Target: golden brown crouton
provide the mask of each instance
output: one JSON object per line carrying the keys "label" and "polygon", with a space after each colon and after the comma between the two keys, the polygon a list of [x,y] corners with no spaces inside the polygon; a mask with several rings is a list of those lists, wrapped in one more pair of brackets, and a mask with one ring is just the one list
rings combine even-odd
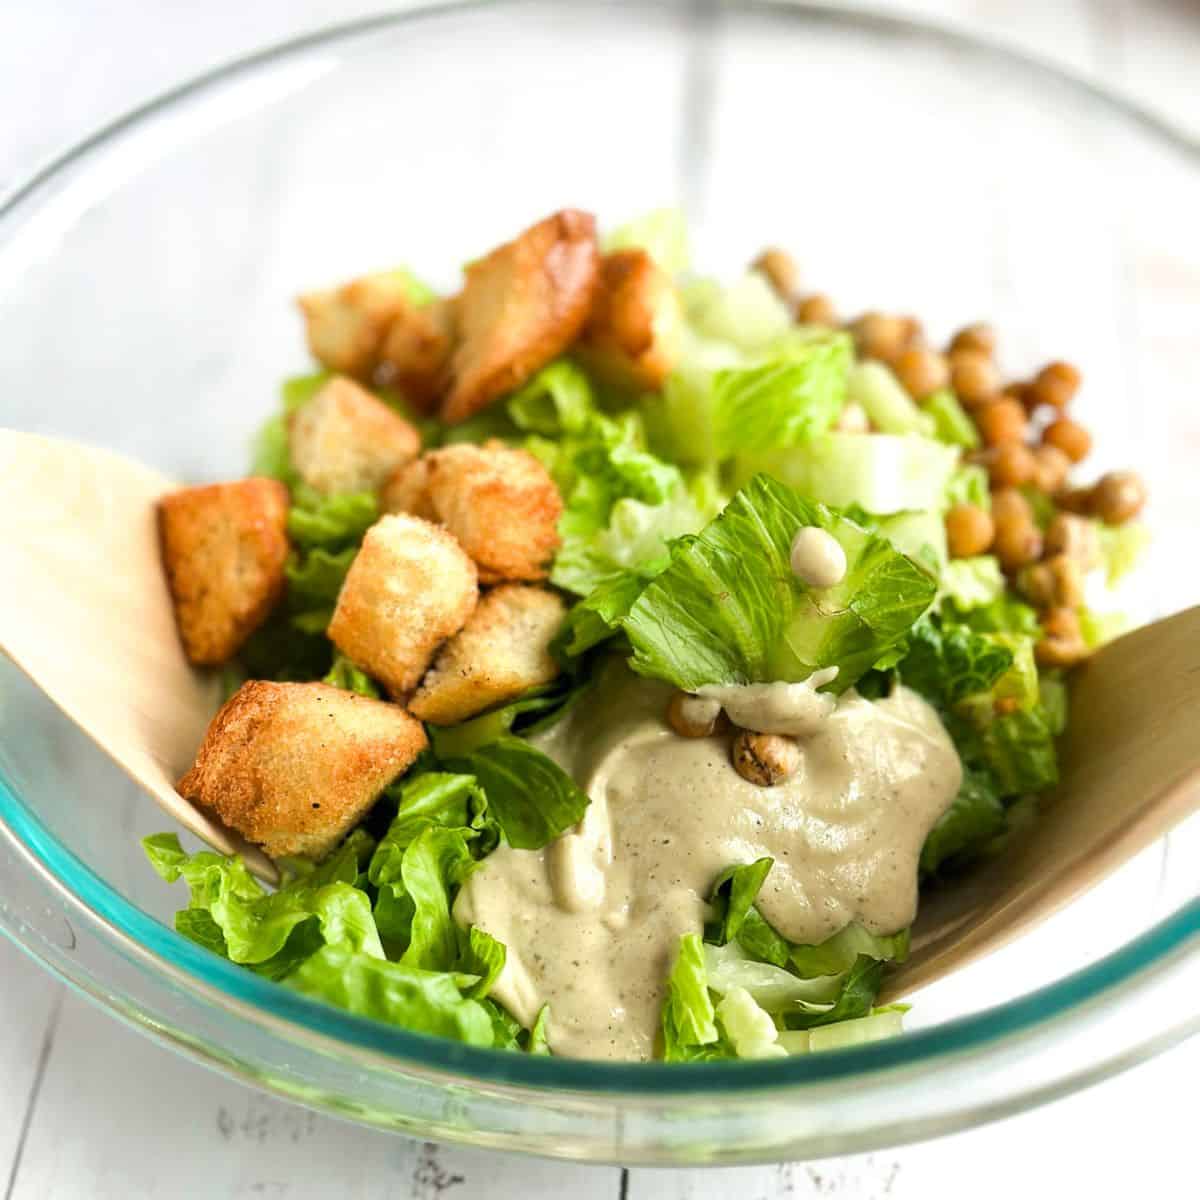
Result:
{"label": "golden brown crouton", "polygon": [[190,661],[198,665],[216,665],[231,659],[247,638],[263,622],[281,596],[285,585],[284,567],[289,548],[286,530],[289,495],[283,484],[271,479],[251,478],[235,482],[186,488],[162,498],[158,515],[163,558],[184,649]]}
{"label": "golden brown crouton", "polygon": [[429,490],[429,454],[395,470],[380,490],[380,505],[383,512],[405,512],[435,523],[439,523],[439,517],[433,505]]}
{"label": "golden brown crouton", "polygon": [[334,289],[309,293],[298,297],[298,304],[305,319],[308,345],[315,358],[330,370],[367,380],[376,368],[384,341],[394,322],[400,315],[414,309],[409,299],[407,276],[402,272],[386,272],[365,276]]}
{"label": "golden brown crouton", "polygon": [[514,390],[574,341],[590,312],[598,274],[598,257],[593,216],[576,210],[564,210],[542,221],[466,268],[466,282],[457,304],[460,343],[452,359],[452,385],[442,409],[442,420],[459,424],[497,398]]}
{"label": "golden brown crouton", "polygon": [[455,724],[554,679],[561,670],[547,648],[561,626],[567,608],[561,598],[548,590],[528,585],[505,584],[486,593],[462,630],[444,645],[408,706],[415,716],[438,725]]}
{"label": "golden brown crouton", "polygon": [[671,277],[642,249],[631,248],[606,255],[601,262],[600,283],[592,312],[576,351],[585,364],[616,386],[633,390],[659,390],[679,359],[683,319],[680,301]]}
{"label": "golden brown crouton", "polygon": [[395,318],[382,345],[377,373],[380,382],[398,388],[410,402],[423,412],[432,412],[449,385],[450,359],[455,331],[454,300],[437,300],[421,308],[408,307]]}
{"label": "golden brown crouton", "polygon": [[385,685],[394,696],[404,695],[418,683],[441,643],[462,628],[478,602],[477,569],[456,540],[446,530],[411,515],[385,516],[369,529],[345,579],[327,634],[347,657]]}
{"label": "golden brown crouton", "polygon": [[549,562],[560,543],[557,527],[563,500],[543,464],[527,451],[513,449],[494,439],[481,446],[463,443],[437,449],[395,475],[384,488],[380,499],[386,510],[401,509],[429,515],[446,526],[478,566],[480,580],[486,584],[507,580],[536,580],[546,578]]}
{"label": "golden brown crouton", "polygon": [[304,482],[323,494],[376,489],[399,466],[414,459],[420,450],[420,437],[416,429],[375,396],[348,378],[334,377],[288,418],[289,449],[294,467]]}
{"label": "golden brown crouton", "polygon": [[207,732],[195,762],[177,786],[181,796],[214,812],[223,822],[274,857],[300,855],[316,859],[325,856],[366,814],[384,787],[406,770],[428,743],[421,725],[401,707],[318,683],[280,683],[253,681],[244,684],[216,715]]}

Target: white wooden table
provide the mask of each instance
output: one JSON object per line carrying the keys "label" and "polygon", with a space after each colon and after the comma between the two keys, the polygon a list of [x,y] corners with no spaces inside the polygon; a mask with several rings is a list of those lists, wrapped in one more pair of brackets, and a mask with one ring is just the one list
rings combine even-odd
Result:
{"label": "white wooden table", "polygon": [[[88,1197],[377,1197],[524,1200],[569,1194],[577,1200],[702,1200],[707,1197],[894,1197],[900,1200],[967,1194],[974,1200],[1015,1196],[1200,1196],[1194,1169],[1194,1080],[1200,1068],[1200,1040],[1078,1096],[981,1130],[914,1147],[819,1163],[717,1171],[627,1171],[534,1161],[438,1147],[352,1127],[262,1095],[183,1061],[90,1008],[0,941],[0,1185],[4,1200]],[[170,0],[149,7],[134,0],[9,0],[0,15],[0,190],[45,157],[117,112],[218,61],[294,33],[373,10],[370,0],[208,0],[204,5]],[[1194,0],[909,0],[906,9],[941,17],[1111,79],[1194,130],[1200,125],[1200,5]]]}

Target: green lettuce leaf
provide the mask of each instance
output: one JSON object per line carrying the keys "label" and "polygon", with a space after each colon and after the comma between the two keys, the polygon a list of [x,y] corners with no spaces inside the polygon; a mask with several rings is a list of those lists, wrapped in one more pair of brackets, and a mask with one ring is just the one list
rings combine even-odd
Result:
{"label": "green lettuce leaf", "polygon": [[474,777],[486,796],[489,816],[496,822],[509,845],[519,849],[539,849],[580,821],[590,799],[552,759],[519,737],[504,736],[461,757],[443,763],[446,769]]}
{"label": "green lettuce leaf", "polygon": [[1132,571],[1142,559],[1150,541],[1149,533],[1143,522],[1132,521],[1115,526],[1097,522],[1100,547],[1108,587],[1113,587]]}
{"label": "green lettuce leaf", "polygon": [[1003,598],[1006,584],[998,560],[989,555],[951,560],[941,569],[939,600],[949,604],[961,612],[990,605]]}
{"label": "green lettuce leaf", "polygon": [[981,445],[978,429],[953,392],[948,389],[943,389],[926,398],[923,404],[923,411],[932,419],[934,436],[940,441],[969,450],[977,449]]}
{"label": "green lettuce leaf", "polygon": [[977,633],[965,625],[942,626],[925,617],[910,632],[908,653],[899,665],[900,678],[905,685],[918,692],[938,708],[949,709],[968,697],[988,692],[1013,664],[1014,654],[1012,649],[995,636]]}
{"label": "green lettuce leaf", "polygon": [[364,954],[344,945],[328,945],[317,951],[286,978],[285,985],[300,993],[330,1003],[349,1012],[419,1032],[433,1034],[477,1046],[493,1046],[496,1040],[491,1014],[480,1002],[464,995],[453,973],[431,972]]}
{"label": "green lettuce leaf", "polygon": [[920,869],[926,875],[957,869],[979,857],[993,840],[1003,834],[1007,827],[1005,809],[999,798],[995,781],[989,771],[965,769],[959,792],[949,809],[941,816],[927,837],[921,852]]}
{"label": "green lettuce leaf", "polygon": [[322,681],[328,685],[352,692],[369,698],[380,699],[381,695],[380,689],[371,677],[357,667],[343,655],[336,653],[333,665]]}
{"label": "green lettuce leaf", "polygon": [[668,980],[667,996],[662,1009],[664,1056],[667,1061],[694,1061],[711,1056],[724,1057],[721,1053],[706,1052],[719,1038],[714,1008],[707,984],[704,950],[699,935],[686,933],[681,939],[676,959]]}
{"label": "green lettuce leaf", "polygon": [[855,364],[850,371],[847,384],[847,400],[861,406],[870,420],[873,427],[884,434],[917,434],[928,437],[934,434],[934,419],[919,408],[886,364],[875,361],[864,361]]}
{"label": "green lettuce leaf", "polygon": [[293,544],[302,549],[323,548],[327,550],[359,543],[367,530],[379,517],[378,499],[372,492],[341,493],[323,497],[303,484],[293,492],[293,503],[288,515],[288,532]]}
{"label": "green lettuce leaf", "polygon": [[[927,571],[899,553],[889,543],[825,506],[807,501],[779,482],[761,475],[752,480],[698,536],[682,539],[673,546],[670,565],[645,588],[621,624],[635,652],[630,666],[640,674],[664,679],[689,692],[705,685],[804,679],[822,667],[837,666],[836,689],[848,687],[906,634],[934,597],[937,582]],[[846,552],[848,569],[842,582],[818,593],[807,587],[790,570],[790,546],[799,527],[812,525],[832,533]]]}
{"label": "green lettuce leaf", "polygon": [[652,211],[612,230],[603,240],[603,248],[606,253],[624,249],[639,248],[645,250],[662,269],[673,275],[686,271],[691,263],[686,225],[682,212],[665,208]]}

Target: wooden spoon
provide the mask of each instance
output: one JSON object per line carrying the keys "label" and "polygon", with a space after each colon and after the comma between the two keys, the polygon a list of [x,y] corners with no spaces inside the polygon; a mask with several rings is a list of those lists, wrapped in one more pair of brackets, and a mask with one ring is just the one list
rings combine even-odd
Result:
{"label": "wooden spoon", "polygon": [[[272,882],[277,874],[266,855],[178,796],[173,783],[190,763],[219,699],[216,681],[190,667],[182,652],[160,562],[154,503],[175,484],[154,471],[105,451],[0,429],[0,525],[10,582],[0,590],[0,647],[178,822],[222,853],[240,852],[257,875]],[[1061,747],[1062,781],[1028,836],[961,881],[926,894],[914,932],[912,955],[885,986],[890,997],[912,992],[1004,943],[1085,891],[1166,831],[1200,803],[1200,744],[1195,715],[1200,705],[1200,607],[1136,631],[1104,648],[1073,680],[1070,725]]]}
{"label": "wooden spoon", "polygon": [[1200,806],[1200,606],[1135,630],[1105,646],[1071,677],[1068,727],[1059,744],[1060,785],[1040,802],[1037,821],[1000,855],[945,886],[924,891],[909,958],[888,977],[882,996],[891,999],[925,986],[1010,941],[1085,892]]}
{"label": "wooden spoon", "polygon": [[174,784],[191,763],[220,698],[217,676],[193,669],[184,656],[161,563],[155,501],[179,485],[151,469],[106,451],[0,428],[0,542],[4,556],[4,586],[0,587],[0,649],[180,824],[222,853],[240,853],[256,876],[275,883],[279,875],[267,855],[179,796]]}

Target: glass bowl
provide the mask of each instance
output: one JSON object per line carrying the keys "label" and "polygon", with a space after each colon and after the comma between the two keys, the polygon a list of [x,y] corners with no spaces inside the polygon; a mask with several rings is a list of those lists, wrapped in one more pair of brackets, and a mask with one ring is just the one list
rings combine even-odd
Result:
{"label": "glass bowl", "polygon": [[[1200,597],[1200,561],[1191,551],[1190,461],[1200,447],[1200,361],[1194,341],[1200,297],[1200,155],[1184,138],[1104,93],[1014,55],[907,21],[777,5],[497,3],[389,16],[311,37],[204,77],[89,139],[21,187],[0,209],[0,416],[4,424],[110,446],[189,481],[242,474],[251,432],[276,402],[277,381],[306,364],[292,297],[299,290],[398,262],[449,288],[462,260],[563,204],[587,207],[611,223],[662,204],[682,204],[690,217],[696,261],[711,271],[735,271],[768,241],[795,248],[808,286],[830,292],[845,313],[872,307],[920,313],[938,337],[967,320],[991,318],[1014,373],[1059,356],[1082,364],[1088,380],[1078,410],[1097,434],[1097,468],[1133,464],[1151,477],[1156,550],[1132,600],[1147,616],[1183,607]],[[890,1043],[782,1062],[677,1067],[604,1065],[479,1051],[376,1024],[313,1003],[204,952],[169,927],[179,897],[148,870],[136,842],[165,818],[6,661],[0,664],[0,925],[36,959],[125,1021],[203,1062],[309,1105],[415,1135],[587,1160],[664,1163],[797,1159],[893,1143],[969,1125],[1071,1091],[1174,1042],[1200,1025],[1193,997],[1200,982],[1200,827],[1185,826],[1024,940],[918,995],[909,1034]]]}

